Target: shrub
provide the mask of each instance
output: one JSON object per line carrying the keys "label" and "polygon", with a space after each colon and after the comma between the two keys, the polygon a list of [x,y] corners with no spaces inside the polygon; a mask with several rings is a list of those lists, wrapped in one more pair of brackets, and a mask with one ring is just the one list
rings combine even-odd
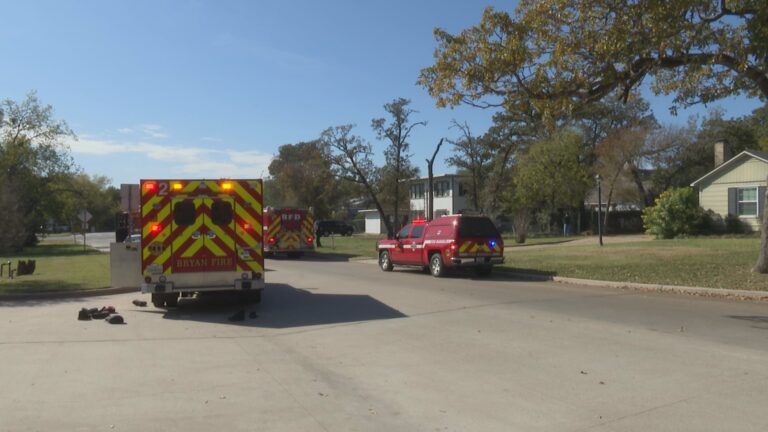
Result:
{"label": "shrub", "polygon": [[748,226],[737,216],[729,213],[724,220],[725,232],[729,234],[741,234],[749,232]]}
{"label": "shrub", "polygon": [[673,188],[664,192],[657,198],[653,207],[649,207],[644,210],[642,216],[644,227],[647,233],[652,234],[659,238],[667,239],[676,237],[701,233],[706,223],[706,216],[704,210],[698,205],[698,197],[692,188]]}

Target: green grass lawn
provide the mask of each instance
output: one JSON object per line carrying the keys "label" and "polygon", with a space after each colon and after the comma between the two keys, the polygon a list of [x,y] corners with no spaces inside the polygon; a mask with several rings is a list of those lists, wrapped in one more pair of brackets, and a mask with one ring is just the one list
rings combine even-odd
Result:
{"label": "green grass lawn", "polygon": [[32,275],[19,276],[8,280],[7,266],[0,280],[0,293],[40,292],[51,291],[67,291],[106,288],[110,286],[109,262],[109,254],[104,254],[88,247],[84,252],[82,245],[75,244],[70,241],[43,241],[37,247],[25,249],[23,253],[0,255],[0,260],[4,263],[10,260],[14,269],[18,260],[36,259],[36,268]]}
{"label": "green grass lawn", "polygon": [[[614,281],[753,290],[768,290],[768,275],[755,274],[750,271],[758,257],[759,239],[755,237],[729,238],[714,237],[671,240],[650,240],[606,245],[602,247],[595,245],[577,245],[568,243],[580,237],[543,237],[530,239],[523,245],[516,245],[512,239],[505,239],[506,263],[503,267],[513,270],[548,274],[555,276]],[[318,249],[318,253],[354,257],[376,258],[375,243],[380,236],[356,235],[352,237],[335,237],[332,249],[330,239],[323,238],[324,247]],[[550,244],[546,247],[528,248],[524,245],[533,245]]]}
{"label": "green grass lawn", "polygon": [[768,275],[755,274],[750,271],[758,258],[759,238],[744,238],[703,238],[668,240],[654,240],[617,244],[573,246],[555,246],[507,253],[505,267],[517,270],[541,272],[559,276],[600,280],[751,290],[768,290]]}

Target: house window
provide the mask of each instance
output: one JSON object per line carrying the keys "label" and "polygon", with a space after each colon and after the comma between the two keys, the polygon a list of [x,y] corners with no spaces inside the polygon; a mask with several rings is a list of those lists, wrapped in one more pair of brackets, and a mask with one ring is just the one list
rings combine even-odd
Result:
{"label": "house window", "polygon": [[447,181],[439,181],[434,183],[434,195],[437,197],[446,197],[450,195],[450,191],[449,182]]}
{"label": "house window", "polygon": [[739,188],[737,191],[737,216],[750,216],[754,217],[757,216],[758,201],[757,188],[753,187],[754,188]]}
{"label": "house window", "polygon": [[464,183],[462,182],[461,181],[458,185],[458,193],[461,198],[467,194],[467,190]]}
{"label": "house window", "polygon": [[415,184],[411,185],[411,199],[419,199],[424,198],[425,194],[425,185],[422,183],[418,183],[420,184]]}

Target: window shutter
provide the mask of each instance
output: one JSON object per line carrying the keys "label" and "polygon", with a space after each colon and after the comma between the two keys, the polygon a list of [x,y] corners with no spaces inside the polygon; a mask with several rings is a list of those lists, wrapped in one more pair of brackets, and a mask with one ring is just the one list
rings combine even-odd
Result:
{"label": "window shutter", "polygon": [[728,214],[733,215],[737,215],[737,188],[728,188]]}
{"label": "window shutter", "polygon": [[766,186],[760,186],[757,188],[758,198],[757,196],[758,202],[758,217],[762,217],[764,212],[765,206],[765,202]]}

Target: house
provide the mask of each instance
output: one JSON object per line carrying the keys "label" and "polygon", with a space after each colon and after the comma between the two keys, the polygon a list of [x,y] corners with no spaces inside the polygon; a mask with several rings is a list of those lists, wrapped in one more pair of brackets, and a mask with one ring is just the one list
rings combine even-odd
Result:
{"label": "house", "polygon": [[[433,176],[433,217],[438,217],[446,215],[457,214],[465,211],[468,207],[467,195],[468,181],[465,177],[454,174]],[[416,178],[407,182],[410,194],[410,215],[412,219],[417,218],[425,218],[429,212],[428,203],[429,177]]]}
{"label": "house", "polygon": [[768,152],[745,150],[732,158],[728,159],[728,149],[726,143],[720,142],[715,144],[715,168],[705,175],[691,184],[699,192],[699,203],[706,210],[711,210],[724,218],[729,214],[736,216],[743,222],[754,230],[760,230],[760,218],[763,214],[765,203],[766,180],[768,179]]}
{"label": "house", "polygon": [[[468,207],[467,194],[467,178],[454,174],[433,176],[433,206],[434,210],[433,217],[439,217],[445,215],[457,214],[466,211]],[[428,177],[425,177],[406,181],[410,197],[408,214],[402,214],[400,219],[410,220],[418,218],[425,218],[428,212]],[[372,234],[387,233],[383,223],[377,210],[371,209],[358,211],[363,214],[365,222],[365,233]]]}

